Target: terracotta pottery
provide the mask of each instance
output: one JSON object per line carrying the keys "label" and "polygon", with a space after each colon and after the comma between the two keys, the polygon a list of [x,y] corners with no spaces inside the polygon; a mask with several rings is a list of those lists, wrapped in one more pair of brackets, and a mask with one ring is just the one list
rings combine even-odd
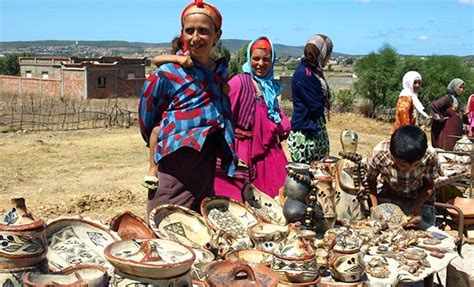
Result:
{"label": "terracotta pottery", "polygon": [[284,240],[288,236],[289,230],[288,226],[284,226],[260,222],[248,228],[247,231],[250,237],[254,243],[256,248],[260,250],[266,251],[272,253],[278,248],[280,242]]}
{"label": "terracotta pottery", "polygon": [[335,183],[335,202],[337,218],[338,221],[347,220],[350,222],[360,220],[365,218],[363,206],[356,195],[357,191],[354,181],[353,175],[356,171],[357,165],[353,162],[347,159],[341,159],[336,166]]}
{"label": "terracotta pottery", "polygon": [[271,253],[259,250],[251,249],[242,249],[244,250],[239,250],[231,252],[226,255],[226,259],[228,260],[235,261],[246,261],[252,263],[262,264],[268,266],[266,267],[270,267],[273,260],[273,256]]}
{"label": "terracotta pottery", "polygon": [[354,238],[347,238],[340,235],[336,239],[336,244],[333,248],[332,252],[330,255],[329,264],[331,275],[335,279],[344,282],[356,282],[361,280],[361,278],[364,274],[365,268],[365,264],[363,259],[364,253],[360,251],[360,243]]}
{"label": "terracotta pottery", "polygon": [[[466,198],[456,197],[456,198],[449,200],[448,203],[456,206],[460,208],[464,215],[464,224],[467,226],[474,224],[474,199],[472,198]],[[458,214],[455,210],[451,209],[447,209],[450,214],[450,215],[454,220],[458,220]]]}
{"label": "terracotta pottery", "polygon": [[314,178],[318,181],[317,185],[318,189],[317,194],[317,201],[318,205],[321,209],[321,215],[317,212],[314,213],[314,229],[316,232],[321,234],[327,231],[328,229],[333,228],[336,222],[335,192],[332,185],[333,181],[332,177],[321,174],[315,174]]}
{"label": "terracotta pottery", "polygon": [[321,277],[319,277],[313,281],[309,282],[298,283],[294,283],[281,281],[279,282],[278,287],[318,287],[320,282],[321,282]]}
{"label": "terracotta pottery", "polygon": [[213,198],[205,198],[201,204],[201,212],[207,223],[215,231],[223,230],[234,238],[235,241],[229,251],[233,249],[235,250],[254,247],[247,232],[247,228],[257,223],[258,221],[257,216],[245,205],[232,199],[224,197],[215,197]]}
{"label": "terracotta pottery", "polygon": [[261,264],[256,264],[243,261],[235,261],[223,260],[225,261],[214,262],[209,265],[205,282],[207,286],[220,287],[245,287],[249,286],[262,287],[274,287],[278,286],[278,276],[267,267]]}
{"label": "terracotta pottery", "polygon": [[104,249],[104,254],[108,261],[119,271],[124,274],[128,274],[139,277],[155,279],[160,279],[176,277],[186,273],[191,269],[191,266],[195,259],[195,255],[190,248],[179,243],[168,240],[160,239],[148,239],[144,240],[139,239],[135,240],[122,240],[110,244]]}
{"label": "terracotta pottery", "polygon": [[205,249],[199,248],[192,248],[193,251],[196,256],[196,258],[193,263],[191,269],[191,275],[193,280],[203,281],[205,278],[207,266],[213,261],[214,261],[215,257],[213,253]]}
{"label": "terracotta pottery", "polygon": [[150,239],[156,237],[153,231],[148,226],[146,222],[141,218],[135,215],[129,211],[125,212],[117,215],[111,219],[110,223],[110,227],[112,230],[117,232],[120,237],[124,240],[131,239]]}
{"label": "terracotta pottery", "polygon": [[258,189],[252,184],[248,184],[243,187],[242,193],[242,198],[245,204],[253,210],[255,214],[259,216],[263,221],[276,224],[284,225],[286,224],[286,220],[283,214],[283,208],[277,201]]}
{"label": "terracotta pottery", "polygon": [[0,223],[0,269],[15,269],[29,267],[33,267],[45,261],[46,256],[47,244],[45,238],[45,225],[44,221],[33,216],[27,209],[23,198],[13,198],[11,202],[13,206],[12,210],[5,214]]}
{"label": "terracotta pottery", "polygon": [[212,233],[202,216],[195,212],[185,207],[176,205],[161,205],[151,211],[149,217],[149,222],[152,229],[159,238],[167,239],[179,242],[187,246],[195,248],[202,248],[211,241]]}
{"label": "terracotta pottery", "polygon": [[191,272],[190,271],[184,274],[172,278],[158,279],[154,279],[142,277],[135,276],[128,274],[124,274],[117,270],[112,276],[109,286],[114,287],[148,286],[165,287],[187,287],[192,286]]}
{"label": "terracotta pottery", "polygon": [[69,267],[60,272],[45,274],[38,272],[27,272],[23,277],[23,283],[27,286],[86,286],[95,287],[108,286],[108,281],[107,269],[99,265],[89,265],[78,265],[73,267]]}
{"label": "terracotta pottery", "polygon": [[24,286],[23,280],[22,279],[24,274],[28,272],[33,272],[38,271],[43,272],[47,272],[47,265],[46,261],[34,267],[19,268],[11,269],[0,269],[0,286],[19,287]]}
{"label": "terracotta pottery", "polygon": [[113,268],[106,260],[103,253],[106,246],[111,243],[119,239],[118,235],[112,231],[105,225],[99,221],[88,218],[75,217],[73,218],[62,218],[54,220],[47,224],[45,232],[48,243],[48,249],[47,256],[50,270],[55,271],[60,271],[68,267],[80,264],[97,264],[106,267],[109,272],[113,272]]}

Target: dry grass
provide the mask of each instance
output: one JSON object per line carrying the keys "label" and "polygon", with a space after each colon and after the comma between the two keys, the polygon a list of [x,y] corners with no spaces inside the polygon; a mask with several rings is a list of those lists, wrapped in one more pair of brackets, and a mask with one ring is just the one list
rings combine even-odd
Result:
{"label": "dry grass", "polygon": [[[136,126],[129,129],[108,129],[55,132],[11,133],[0,134],[0,212],[10,209],[9,198],[13,196],[22,196],[26,198],[27,204],[34,213],[45,218],[53,218],[57,216],[78,214],[99,218],[106,221],[121,211],[129,210],[141,216],[145,214],[146,191],[138,183],[147,170],[147,150]],[[345,128],[351,128],[359,133],[359,152],[364,155],[379,141],[389,136],[391,125],[364,118],[354,114],[332,114],[328,127],[331,144],[331,154],[336,155],[341,149],[339,138],[340,132]]]}

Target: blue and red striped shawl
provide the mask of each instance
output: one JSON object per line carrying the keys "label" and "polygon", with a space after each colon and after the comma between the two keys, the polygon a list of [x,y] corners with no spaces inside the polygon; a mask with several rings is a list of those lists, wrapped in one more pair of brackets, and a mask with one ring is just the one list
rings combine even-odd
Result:
{"label": "blue and red striped shawl", "polygon": [[144,139],[148,143],[153,128],[159,124],[161,128],[158,137],[158,141],[155,151],[154,162],[159,162],[162,158],[182,147],[190,147],[200,152],[208,134],[218,131],[222,131],[224,136],[220,145],[219,156],[222,160],[222,167],[230,177],[235,169],[234,160],[236,156],[234,150],[234,127],[231,120],[231,111],[229,99],[222,91],[222,83],[227,79],[227,68],[224,60],[217,60],[215,73],[195,61],[193,68],[183,68],[176,64],[164,64],[157,68],[145,81],[141,94],[139,105],[139,118],[141,133]]}

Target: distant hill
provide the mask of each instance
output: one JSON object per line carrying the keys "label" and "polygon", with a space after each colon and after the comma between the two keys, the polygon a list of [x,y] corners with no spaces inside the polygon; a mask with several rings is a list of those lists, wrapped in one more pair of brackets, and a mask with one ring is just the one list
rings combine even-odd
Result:
{"label": "distant hill", "polygon": [[[73,46],[77,45],[86,46],[92,46],[106,48],[120,48],[118,47],[127,48],[152,47],[168,48],[170,43],[151,43],[139,42],[117,41],[75,41],[53,40],[42,40],[40,41],[24,41],[4,42],[0,42],[0,48],[8,49],[25,48],[34,46],[38,47],[45,46]],[[291,46],[280,44],[275,44],[275,47],[279,56],[289,57],[298,57],[303,55],[303,46]],[[243,46],[248,44],[250,40],[230,39],[223,39],[222,41],[224,46],[228,48],[233,53],[234,53]],[[346,55],[334,52],[333,56]]]}

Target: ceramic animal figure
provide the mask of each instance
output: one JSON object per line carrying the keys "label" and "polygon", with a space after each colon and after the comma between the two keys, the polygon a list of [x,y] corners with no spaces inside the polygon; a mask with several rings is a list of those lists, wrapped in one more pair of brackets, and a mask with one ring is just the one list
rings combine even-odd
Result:
{"label": "ceramic animal figure", "polygon": [[341,145],[344,153],[345,152],[357,153],[358,141],[358,135],[355,131],[348,129],[346,129],[341,133],[340,137]]}

